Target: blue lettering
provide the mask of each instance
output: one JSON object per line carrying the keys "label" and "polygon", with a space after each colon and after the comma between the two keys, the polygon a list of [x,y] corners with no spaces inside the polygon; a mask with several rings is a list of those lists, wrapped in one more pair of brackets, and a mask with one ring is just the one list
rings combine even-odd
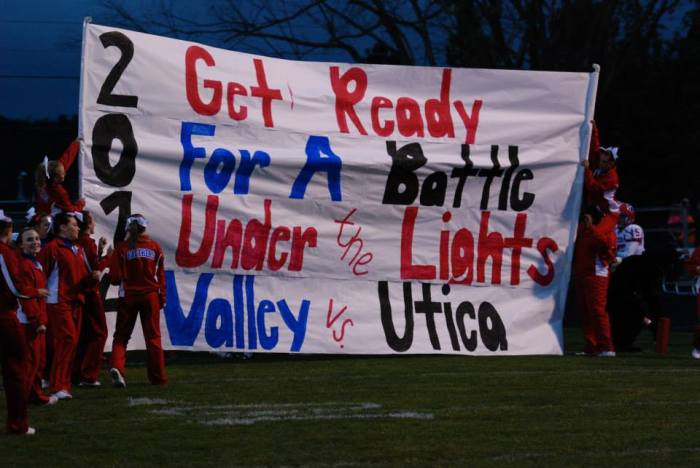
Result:
{"label": "blue lettering", "polygon": [[200,330],[203,319],[206,299],[209,286],[213,277],[212,273],[205,273],[201,274],[197,282],[194,298],[191,306],[189,315],[185,318],[180,302],[175,279],[174,272],[170,271],[166,271],[166,304],[164,311],[166,322],[172,345],[179,346],[192,346]]}
{"label": "blue lettering", "polygon": [[332,151],[328,137],[318,136],[311,135],[307,141],[306,149],[307,161],[294,182],[289,198],[296,199],[303,199],[308,184],[313,176],[315,172],[326,172],[328,179],[328,187],[332,201],[342,201],[341,186],[341,179],[342,159]]}
{"label": "blue lettering", "polygon": [[[263,298],[256,307],[254,291],[255,275],[233,275],[232,301],[222,298],[214,298],[207,304],[208,291],[214,275],[210,273],[202,273],[198,278],[192,303],[189,314],[185,315],[181,306],[174,271],[166,271],[167,299],[164,314],[171,343],[176,346],[193,346],[204,324],[204,337],[208,345],[213,348],[223,347],[253,350],[258,349],[258,339],[262,350],[274,350],[279,343],[280,331],[279,326],[266,327],[266,315],[278,312],[292,335],[291,352],[299,352],[303,346],[311,302],[302,298],[298,315],[294,314],[284,298],[275,302]],[[247,320],[247,346],[245,329]]]}
{"label": "blue lettering", "polygon": [[235,317],[235,328],[236,338],[235,340],[237,349],[245,349],[244,332],[243,327],[244,323],[243,296],[243,288],[242,286],[244,275],[235,275],[233,285],[233,293]]}
{"label": "blue lettering", "polygon": [[183,158],[179,168],[180,182],[180,191],[190,191],[191,187],[190,172],[195,158],[206,158],[205,148],[201,147],[194,147],[192,144],[192,135],[211,136],[215,134],[215,125],[200,124],[192,122],[182,122],[181,127],[181,143],[184,151]]}
{"label": "blue lettering", "polygon": [[293,340],[291,348],[291,352],[298,352],[301,348],[305,337],[306,327],[308,316],[310,301],[306,300],[302,300],[298,318],[295,318],[284,299],[277,302],[280,313],[286,325],[293,332]]}
{"label": "blue lettering", "polygon": [[257,349],[256,322],[256,313],[254,301],[254,282],[255,276],[251,275],[246,277],[246,298],[248,330],[248,349],[252,350]]}
{"label": "blue lettering", "polygon": [[259,305],[257,311],[257,317],[258,333],[262,349],[269,350],[273,349],[278,344],[278,327],[274,326],[270,328],[270,335],[267,334],[265,324],[265,314],[276,311],[274,303],[269,300],[262,300]]}
{"label": "blue lettering", "polygon": [[250,152],[246,150],[240,150],[240,157],[241,159],[238,171],[236,173],[234,188],[234,194],[248,194],[250,178],[256,166],[258,166],[262,168],[270,165],[270,157],[268,153],[261,151],[255,151],[252,157],[250,156]]}
{"label": "blue lettering", "polygon": [[[235,168],[235,156],[229,151],[218,147],[212,154],[204,169],[204,177],[207,187],[214,193],[220,193],[226,186],[229,182],[232,174]],[[218,169],[221,165],[221,170]]]}
{"label": "blue lettering", "polygon": [[229,348],[233,346],[233,320],[230,303],[224,299],[217,298],[211,301],[207,310],[207,316],[205,324],[205,338],[210,347],[217,348],[225,344]]}

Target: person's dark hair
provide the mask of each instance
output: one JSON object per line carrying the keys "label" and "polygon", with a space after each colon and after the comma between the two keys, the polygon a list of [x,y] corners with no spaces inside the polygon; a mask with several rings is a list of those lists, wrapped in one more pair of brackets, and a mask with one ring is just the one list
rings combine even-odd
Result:
{"label": "person's dark hair", "polygon": [[32,225],[27,225],[21,229],[15,241],[15,244],[18,249],[21,247],[22,237],[25,232],[29,231],[33,231],[37,232],[37,236],[38,234],[37,229]]}
{"label": "person's dark hair", "polygon": [[0,236],[3,236],[7,234],[8,228],[11,232],[13,225],[12,221],[0,220]]}
{"label": "person's dark hair", "polygon": [[[129,241],[131,248],[135,248],[137,243],[137,237],[135,237],[130,236]],[[146,231],[146,228],[140,225],[137,225],[137,233],[140,235]],[[142,217],[143,219],[143,215],[136,213],[137,214],[132,214],[131,217]],[[128,229],[131,226],[127,226]]]}
{"label": "person's dark hair", "polygon": [[93,219],[91,212],[87,210],[83,210],[85,211],[82,211],[83,220],[82,221],[78,221],[79,226],[81,235],[85,233]]}
{"label": "person's dark hair", "polygon": [[68,214],[64,212],[62,212],[55,215],[53,222],[53,231],[57,236],[60,232],[60,227],[67,224],[71,218],[76,218],[72,215]]}

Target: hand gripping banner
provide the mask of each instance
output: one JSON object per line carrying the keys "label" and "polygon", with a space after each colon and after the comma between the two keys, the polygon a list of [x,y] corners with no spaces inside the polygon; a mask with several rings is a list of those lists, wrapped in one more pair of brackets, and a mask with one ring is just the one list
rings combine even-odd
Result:
{"label": "hand gripping banner", "polygon": [[164,249],[167,292],[161,323],[165,348],[230,351],[370,354],[427,353],[488,355],[561,353],[563,316],[581,192],[581,160],[586,154],[598,74],[298,62],[234,52],[198,44],[87,23],[84,33],[80,115],[82,190],[101,234],[116,244],[123,240],[126,218],[136,212],[148,218],[148,232]]}

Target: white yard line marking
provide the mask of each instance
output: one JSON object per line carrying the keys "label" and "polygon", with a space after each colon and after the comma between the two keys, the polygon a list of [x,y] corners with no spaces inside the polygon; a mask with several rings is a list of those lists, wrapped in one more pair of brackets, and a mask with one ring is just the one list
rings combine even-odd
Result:
{"label": "white yard line marking", "polygon": [[369,402],[343,402],[256,404],[199,405],[186,402],[176,402],[159,399],[143,398],[129,398],[128,402],[129,406],[159,406],[149,411],[153,414],[172,416],[185,417],[198,423],[211,426],[234,425],[249,425],[261,422],[271,422],[348,419],[408,419],[427,420],[434,419],[433,413],[416,411],[395,411],[383,410],[380,404]]}

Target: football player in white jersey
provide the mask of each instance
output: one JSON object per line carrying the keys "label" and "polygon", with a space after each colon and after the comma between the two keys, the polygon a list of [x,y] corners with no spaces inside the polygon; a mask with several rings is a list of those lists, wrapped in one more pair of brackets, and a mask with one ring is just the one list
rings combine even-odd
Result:
{"label": "football player in white jersey", "polygon": [[618,263],[630,256],[635,255],[641,255],[644,251],[644,231],[640,226],[634,223],[635,217],[635,212],[633,206],[627,203],[621,203],[620,208],[620,213],[617,230],[617,251]]}

